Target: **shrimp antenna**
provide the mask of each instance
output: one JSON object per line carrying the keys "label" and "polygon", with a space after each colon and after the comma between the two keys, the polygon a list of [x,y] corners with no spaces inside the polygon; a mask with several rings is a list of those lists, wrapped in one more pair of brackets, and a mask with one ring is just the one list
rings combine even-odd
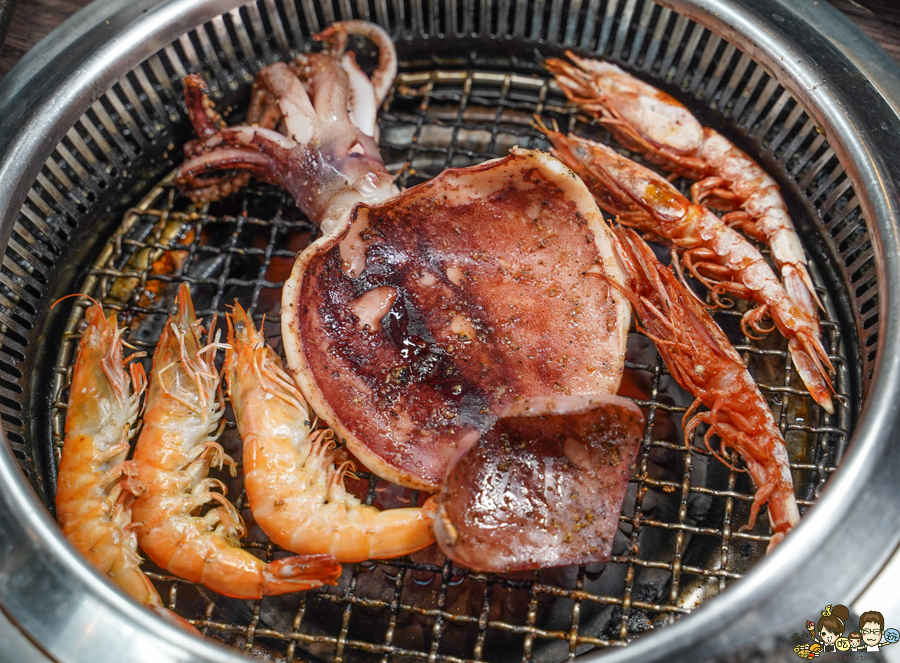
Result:
{"label": "shrimp antenna", "polygon": [[87,299],[95,305],[102,309],[102,305],[95,299],[89,295],[82,293],[73,293],[59,298],[53,302],[50,308],[53,309],[56,305],[65,300],[74,297],[83,297]]}
{"label": "shrimp antenna", "polygon": [[[546,135],[552,132],[543,120],[539,114],[535,113],[531,115],[533,119],[531,126]],[[560,133],[558,123],[554,117],[551,121],[553,125],[553,132]]]}

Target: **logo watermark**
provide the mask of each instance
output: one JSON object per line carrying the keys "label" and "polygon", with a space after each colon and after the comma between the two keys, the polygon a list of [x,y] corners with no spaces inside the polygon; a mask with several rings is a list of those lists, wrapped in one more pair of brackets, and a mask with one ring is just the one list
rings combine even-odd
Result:
{"label": "logo watermark", "polygon": [[825,607],[816,621],[808,620],[805,625],[805,629],[793,634],[792,639],[796,644],[794,651],[801,658],[812,659],[825,654],[831,654],[829,660],[839,661],[872,660],[868,653],[880,651],[884,647],[897,643],[900,639],[900,631],[895,628],[886,628],[883,614],[878,611],[866,611],[860,616],[858,629],[853,623],[848,623],[850,617],[848,609],[842,605],[830,605]]}

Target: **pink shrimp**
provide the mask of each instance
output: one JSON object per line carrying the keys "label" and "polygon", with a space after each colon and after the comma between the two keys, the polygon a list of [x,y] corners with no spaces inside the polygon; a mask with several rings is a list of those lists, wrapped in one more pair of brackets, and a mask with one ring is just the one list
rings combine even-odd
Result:
{"label": "pink shrimp", "polygon": [[122,482],[134,427],[139,414],[141,397],[146,385],[146,378],[141,365],[132,363],[127,372],[123,356],[122,330],[118,328],[115,313],[107,320],[99,304],[93,304],[86,313],[70,386],[65,428],[66,434],[58,473],[56,502],[57,518],[67,538],[94,566],[128,594],[165,619],[195,631],[190,624],[167,609],[152,582],[140,569],[141,560],[137,552],[137,538],[131,527],[131,494],[123,489]]}
{"label": "pink shrimp", "polygon": [[329,429],[312,430],[312,413],[280,359],[264,340],[240,305],[236,305],[229,321],[229,349],[225,369],[232,405],[244,443],[245,486],[255,520],[274,542],[286,549],[302,554],[331,553],[340,562],[357,562],[372,558],[398,557],[421,549],[433,543],[432,522],[434,499],[429,499],[424,508],[397,508],[382,511],[362,503],[344,488],[344,474],[353,468],[351,462],[336,463],[334,436]]}
{"label": "pink shrimp", "polygon": [[722,220],[702,205],[692,203],[664,178],[607,147],[570,134],[566,135],[541,127],[554,146],[554,154],[576,172],[588,186],[601,208],[619,216],[620,222],[669,241],[683,251],[683,261],[694,276],[710,289],[716,302],[726,292],[757,302],[759,306],[745,314],[741,326],[749,337],[753,331],[765,332],[758,324],[765,314],[769,315],[781,333],[789,342],[789,351],[800,376],[815,400],[829,413],[833,412],[832,385],[827,371],[835,370],[820,340],[816,321],[790,297],[759,251],[742,236],[724,224]]}
{"label": "pink shrimp", "polygon": [[[707,448],[728,465],[719,451],[713,451],[710,444],[711,435],[718,434],[722,447],[732,447],[743,458],[757,489],[746,528],[753,528],[760,507],[767,503],[773,535],[768,548],[770,552],[800,520],[785,443],[771,411],[738,353],[695,295],[677,279],[671,270],[660,264],[651,250],[632,230],[616,226],[613,231],[617,241],[617,250],[625,275],[626,286],[607,280],[629,298],[641,322],[643,332],[653,339],[673,378],[696,399],[685,415],[685,436],[688,440],[699,424],[704,423],[709,427],[704,437]],[[700,404],[709,407],[708,411],[697,413]]]}
{"label": "pink shrimp", "polygon": [[[241,548],[238,540],[245,528],[233,505],[216,488],[225,489],[221,481],[207,477],[211,465],[235,464],[216,441],[223,424],[220,375],[215,366],[215,353],[223,345],[216,342],[212,327],[208,336],[214,340],[205,346],[201,342],[201,322],[196,318],[188,287],[182,284],[177,300],[177,313],[169,319],[156,348],[143,428],[135,451],[129,486],[136,495],[133,511],[140,546],[153,561],[174,574],[235,598],[255,598],[309,589],[336,582],[342,569],[330,554],[283,558],[267,563]],[[201,516],[196,513],[210,501],[219,504]]]}
{"label": "pink shrimp", "polygon": [[698,180],[691,189],[695,203],[706,203],[721,210],[738,210],[724,217],[726,223],[739,225],[754,238],[768,243],[788,294],[810,319],[817,321],[817,305],[821,306],[808,270],[806,256],[777,183],[754,160],[713,129],[702,126],[689,110],[669,95],[634,77],[611,63],[582,58],[567,52],[574,65],[559,59],[548,60],[546,64],[569,99],[603,121],[621,143],[629,149],[646,154],[648,159],[675,174]]}

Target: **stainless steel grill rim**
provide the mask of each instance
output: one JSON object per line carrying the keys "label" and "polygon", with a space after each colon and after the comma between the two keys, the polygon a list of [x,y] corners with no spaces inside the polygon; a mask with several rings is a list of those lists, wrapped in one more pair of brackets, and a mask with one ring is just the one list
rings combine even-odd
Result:
{"label": "stainless steel grill rim", "polygon": [[[847,486],[847,482],[843,481],[844,475],[849,472],[856,472],[856,479],[859,480],[860,474],[860,467],[857,467],[862,463],[864,466],[866,458],[861,461],[859,459],[861,454],[857,453],[861,445],[860,438],[864,437],[858,433],[857,440],[854,445],[856,448],[852,450],[846,461],[844,466],[839,474],[838,478],[829,486],[826,492],[826,498],[829,493],[834,493],[842,485],[846,490]],[[668,630],[658,634],[655,634],[636,643],[625,652],[621,652],[618,654],[630,656],[638,653],[633,651],[637,648],[641,648],[644,644],[644,641],[650,642],[651,641],[663,643],[659,636],[665,636],[670,639],[679,633],[688,634],[689,632],[687,628],[682,628],[682,624],[689,624],[687,625],[699,624],[701,615],[705,616],[709,611],[700,610],[698,614],[690,619],[683,622]],[[779,553],[769,560],[768,560],[756,570],[754,572],[754,577],[757,577],[757,583],[760,577],[764,578],[771,577],[774,572],[777,575],[779,567],[783,570],[791,566],[789,556],[780,550]],[[873,216],[872,212],[885,211],[891,212],[889,200],[887,204],[881,203],[880,209],[877,201],[867,200],[866,192],[857,185],[857,190],[861,195],[863,207],[869,219],[874,219],[878,220],[882,217],[876,216],[878,215]],[[806,538],[810,540],[810,535],[807,533],[812,533],[812,542],[817,538],[821,539],[821,536],[817,537],[815,535],[815,529],[806,525],[808,524],[804,520],[804,525],[799,528],[797,533],[792,536],[783,548],[791,547],[794,551],[794,555],[796,556],[799,550],[802,554],[803,548],[795,545],[792,545],[794,540],[801,536],[801,534],[806,534]],[[727,609],[727,605],[733,605],[735,601],[730,601],[730,603],[726,603],[726,599],[730,599],[739,589],[743,589],[745,583],[741,583],[722,598],[713,603],[714,606],[721,606],[720,610]],[[819,512],[823,512],[826,505],[824,502],[819,506],[823,507],[815,509],[814,513],[807,517],[807,521],[816,517]],[[832,129],[832,122],[827,121],[827,118],[821,123],[830,136]],[[880,270],[879,275],[879,282],[884,285],[886,283],[883,278],[884,274],[884,270],[883,265],[879,265]],[[746,602],[742,605],[738,605],[738,608],[742,608],[744,610],[749,610],[754,603],[752,602]],[[33,174],[31,180],[27,177],[16,181],[23,182],[25,187],[30,186],[30,182],[33,181]],[[840,505],[833,500],[828,504],[832,505],[831,511],[840,510],[841,505]],[[878,380],[879,374],[876,373],[876,378],[873,382],[872,394],[874,399],[875,390],[878,385]],[[764,596],[759,596],[760,592],[754,589],[751,593],[751,598],[754,593],[758,596],[753,597],[758,600],[757,601],[766,599]],[[854,152],[852,144],[851,146],[844,146],[844,150],[847,154],[852,156]],[[41,534],[49,534],[52,540],[55,527],[51,527]],[[728,621],[714,616],[706,620],[712,619],[721,624]],[[768,571],[768,575],[760,575],[760,569],[776,569],[773,571]],[[667,647],[666,657],[667,658],[673,654],[673,650]],[[884,296],[883,294],[879,305],[883,309],[885,305]],[[881,324],[885,325],[886,316],[882,314],[881,317]],[[830,595],[822,599],[829,601],[833,600],[833,595]],[[744,615],[744,619],[743,623],[747,625],[747,619],[751,615]],[[69,559],[70,562],[74,561],[76,567],[80,565],[81,562]],[[864,577],[862,580],[858,579],[854,581],[857,585],[862,582],[864,582]],[[13,479],[18,479],[19,483],[21,483],[21,479],[14,474],[12,474]],[[881,229],[881,224],[877,223],[876,233]],[[875,168],[871,170],[873,174],[877,174],[878,170],[879,169]],[[8,197],[8,193],[16,187],[11,187],[4,196]],[[884,332],[881,333],[882,343],[884,342],[885,334]],[[7,169],[9,166],[9,161],[5,161],[4,165]],[[8,213],[3,216],[8,219],[12,217]],[[767,62],[767,56],[759,58]],[[884,237],[882,237],[882,248],[884,248]],[[876,488],[882,487],[886,484],[882,483],[880,486],[876,485]],[[777,44],[771,47],[777,51]],[[33,528],[36,526],[32,523],[28,528]],[[149,618],[142,615],[141,616],[145,620],[149,620]],[[711,632],[707,631],[704,635],[709,636]],[[820,87],[825,87],[826,85],[820,82]],[[681,638],[690,637],[689,635],[682,635]],[[717,9],[721,11],[722,7],[717,5]],[[701,628],[700,626],[695,627],[691,626],[692,629]],[[3,228],[8,228],[9,224],[5,224]],[[856,469],[847,470],[848,466]],[[164,7],[165,8],[171,8],[171,4]],[[844,582],[845,587],[851,583]],[[838,128],[840,128],[841,123],[837,122]],[[804,95],[798,94],[802,100]],[[845,528],[844,535],[847,536],[847,531]],[[885,181],[884,184],[886,187],[889,183]],[[16,205],[13,205],[12,209],[16,209]],[[98,86],[99,89],[103,89],[103,86]],[[39,509],[34,512],[36,513],[40,513]],[[646,660],[650,660],[649,657],[645,656]],[[857,172],[856,175],[859,176],[861,172]],[[886,232],[889,237],[891,232]],[[771,627],[772,622],[770,622],[768,627]],[[856,182],[865,180],[853,180]],[[14,484],[11,488],[17,488]],[[716,633],[722,633],[721,629]],[[885,422],[883,420],[881,424],[882,426]],[[44,514],[44,518],[46,521],[46,514]],[[6,559],[4,558],[4,564],[6,564]],[[57,540],[59,538],[57,533],[56,538]],[[722,14],[727,17],[727,13]],[[787,16],[792,16],[789,12]],[[851,175],[855,174],[851,170]],[[826,555],[826,557],[832,556],[834,555]],[[121,598],[118,603],[122,603]],[[4,598],[4,603],[6,603],[5,596]],[[884,164],[876,164],[879,165],[884,166]],[[41,163],[40,159],[37,163]],[[891,217],[883,217],[887,219]],[[857,461],[855,465],[853,461]],[[819,517],[819,521],[823,520]],[[57,545],[60,541],[56,541]],[[724,631],[728,631],[727,627]],[[86,569],[82,568],[83,572]],[[853,540],[850,538],[846,540]],[[808,587],[807,589],[807,596],[808,594]],[[648,644],[645,646],[652,646]],[[656,647],[661,646],[657,644]],[[892,254],[895,255],[896,251]],[[848,505],[842,505],[846,507]]]}

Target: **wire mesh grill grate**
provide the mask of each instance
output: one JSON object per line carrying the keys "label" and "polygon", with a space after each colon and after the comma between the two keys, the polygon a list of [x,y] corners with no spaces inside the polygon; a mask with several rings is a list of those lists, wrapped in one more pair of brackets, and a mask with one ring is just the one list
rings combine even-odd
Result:
{"label": "wire mesh grill grate", "polygon": [[[306,594],[249,601],[227,599],[147,565],[173,609],[189,619],[208,636],[266,658],[291,661],[311,657],[344,661],[564,661],[595,647],[619,647],[646,630],[669,624],[726,588],[763,555],[768,539],[768,519],[763,515],[752,530],[744,531],[754,490],[745,474],[723,466],[702,445],[702,429],[686,449],[680,421],[691,399],[674,384],[650,341],[632,332],[626,366],[625,391],[645,409],[647,423],[609,563],[500,576],[454,567],[433,547],[405,558],[346,565],[339,585]],[[190,282],[200,316],[220,315],[237,298],[258,321],[265,315],[270,342],[277,347],[280,289],[297,252],[315,237],[316,229],[291,206],[286,194],[267,186],[256,186],[231,199],[196,210],[165,180],[128,213],[79,290],[117,311],[130,329],[129,342],[151,354],[179,283]],[[561,93],[545,78],[489,71],[432,70],[401,75],[380,117],[382,151],[402,186],[410,186],[453,166],[467,166],[505,154],[512,145],[545,148],[549,146],[532,124],[533,117],[615,144],[603,130],[586,122],[565,105]],[[849,417],[843,375],[846,364],[841,328],[834,322],[828,291],[818,292],[829,308],[822,323],[825,344],[838,370],[838,415],[829,417],[815,405],[795,376],[781,338],[749,339],[740,335],[739,310],[719,310],[715,316],[747,360],[786,437],[801,511],[812,502],[838,462],[848,436]],[[57,451],[62,443],[67,391],[81,310],[72,313],[57,364],[53,425]],[[417,497],[363,472],[354,490],[369,503],[384,506],[404,505]],[[278,552],[254,526],[239,481],[222,475],[251,528],[244,545],[269,560]],[[239,440],[232,422],[223,436],[223,446],[239,461]]]}

